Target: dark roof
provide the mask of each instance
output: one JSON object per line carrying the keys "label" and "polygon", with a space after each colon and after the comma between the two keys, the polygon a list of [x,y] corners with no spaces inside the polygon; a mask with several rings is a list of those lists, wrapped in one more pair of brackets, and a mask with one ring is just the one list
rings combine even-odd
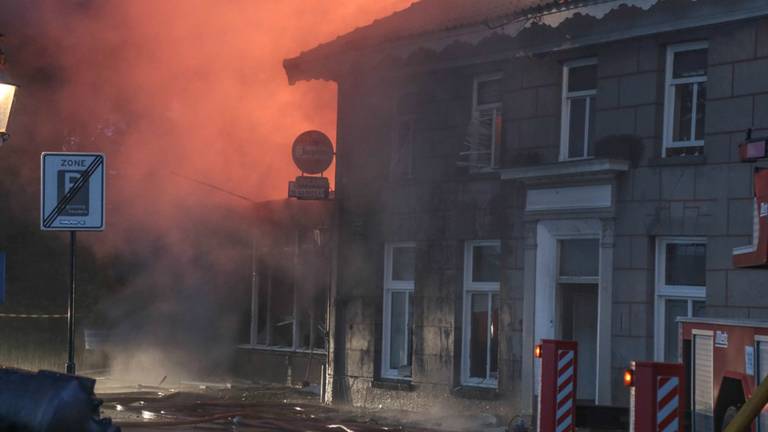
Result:
{"label": "dark roof", "polygon": [[532,12],[537,9],[547,9],[576,1],[569,0],[421,0],[402,10],[344,35],[325,45],[369,45],[424,34],[460,28],[485,23],[503,17],[525,12]]}
{"label": "dark roof", "polygon": [[300,62],[348,51],[368,48],[384,43],[445,31],[485,24],[491,26],[503,23],[505,18],[521,15],[540,13],[547,10],[593,2],[601,2],[599,0],[448,0],[421,0],[412,4],[407,8],[375,21],[368,25],[358,28],[331,41],[320,45],[293,58],[285,61],[286,70]]}

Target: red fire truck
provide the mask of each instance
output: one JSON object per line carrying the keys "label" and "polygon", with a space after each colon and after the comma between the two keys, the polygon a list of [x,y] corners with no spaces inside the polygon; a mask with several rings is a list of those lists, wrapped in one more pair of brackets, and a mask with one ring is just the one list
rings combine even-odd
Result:
{"label": "red fire truck", "polygon": [[[687,399],[690,411],[690,430],[698,432],[721,432],[742,404],[750,398],[757,386],[768,374],[768,321],[695,318],[679,318],[681,343],[679,347],[680,361],[684,364],[686,372]],[[755,432],[768,432],[768,408],[759,415],[750,429]]]}

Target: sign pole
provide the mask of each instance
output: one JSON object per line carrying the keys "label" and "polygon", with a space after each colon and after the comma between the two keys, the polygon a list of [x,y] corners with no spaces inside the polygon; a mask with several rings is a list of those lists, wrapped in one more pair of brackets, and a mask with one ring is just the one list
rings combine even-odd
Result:
{"label": "sign pole", "polygon": [[41,156],[41,230],[70,231],[70,280],[67,315],[67,330],[68,350],[65,370],[66,374],[76,374],[75,351],[75,303],[76,281],[76,231],[100,231],[104,229],[105,171],[105,155],[100,153],[72,153],[44,152]]}
{"label": "sign pole", "polygon": [[76,282],[76,231],[70,231],[70,285],[68,307],[68,359],[66,365],[66,374],[76,374],[75,355],[75,343],[74,339],[75,329],[75,310],[74,306]]}

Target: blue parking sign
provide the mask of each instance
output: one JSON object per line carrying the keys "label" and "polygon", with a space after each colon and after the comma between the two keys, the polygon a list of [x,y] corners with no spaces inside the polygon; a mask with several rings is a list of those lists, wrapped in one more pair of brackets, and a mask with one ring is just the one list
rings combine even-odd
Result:
{"label": "blue parking sign", "polygon": [[0,304],[3,304],[5,299],[5,281],[6,255],[4,251],[0,251]]}

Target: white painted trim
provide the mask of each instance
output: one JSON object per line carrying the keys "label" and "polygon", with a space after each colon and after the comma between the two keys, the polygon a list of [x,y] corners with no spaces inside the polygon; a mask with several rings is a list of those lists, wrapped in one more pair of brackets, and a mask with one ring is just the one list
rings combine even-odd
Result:
{"label": "white painted trim", "polygon": [[692,329],[692,335],[712,336],[714,336],[714,331],[710,330],[702,329]]}
{"label": "white painted trim", "polygon": [[[407,293],[413,293],[415,289],[415,281],[395,281],[392,279],[393,267],[393,252],[395,248],[416,248],[416,242],[398,242],[394,243],[387,243],[385,247],[384,282],[382,315],[382,346],[381,369],[381,376],[385,378],[398,379],[408,381],[413,378],[400,376],[397,370],[388,368],[390,353],[391,329],[391,308],[392,294],[400,292]],[[406,320],[408,316],[409,301],[406,298]],[[406,333],[405,343],[408,344],[408,339]]]}
{"label": "white painted trim", "polygon": [[[685,142],[673,142],[674,116],[675,86],[687,83],[699,83],[707,81],[707,76],[673,79],[674,59],[674,55],[679,52],[703,49],[707,49],[709,45],[707,41],[697,41],[671,45],[667,47],[665,71],[665,85],[664,120],[662,146],[662,157],[667,157],[666,150],[670,148],[695,147],[698,146],[703,148],[704,140],[695,140],[695,112],[692,115],[691,133],[693,140]],[[694,85],[694,92],[697,92],[698,85]],[[694,98],[694,111],[696,110]]]}
{"label": "white painted trim", "polygon": [[706,301],[706,286],[688,286],[666,285],[665,281],[666,263],[666,244],[707,244],[706,237],[681,237],[657,237],[655,244],[655,277],[654,307],[655,311],[654,328],[654,358],[658,361],[664,361],[665,354],[665,331],[664,333],[666,300],[688,300],[688,315],[692,317],[692,301]]}
{"label": "white painted trim", "polygon": [[[607,254],[613,254],[613,247],[606,247],[603,243],[604,223],[597,219],[575,219],[571,220],[545,220],[537,222],[536,233],[536,254],[534,316],[534,344],[543,339],[557,338],[555,323],[557,319],[556,298],[559,270],[558,242],[563,239],[584,238],[599,238],[599,265],[597,335],[597,360],[595,382],[595,391],[596,401],[602,404],[610,404],[610,382],[611,378],[610,355],[606,357],[608,365],[600,354],[602,349],[606,349],[610,352],[612,302],[611,298],[612,286],[612,257]],[[540,387],[540,363],[534,362],[534,390]],[[606,389],[604,394],[601,388]]]}
{"label": "white painted trim", "polygon": [[[487,294],[489,303],[489,323],[491,318],[492,311],[491,307],[493,294],[500,295],[500,282],[476,282],[472,281],[473,267],[473,248],[477,246],[497,246],[501,249],[501,242],[497,240],[478,240],[465,242],[464,261],[464,277],[462,303],[462,342],[461,365],[461,384],[481,387],[496,388],[499,380],[490,378],[485,379],[469,378],[469,344],[471,336],[471,294]],[[486,376],[489,376],[490,360],[490,351],[486,368]],[[487,349],[490,350],[491,336],[489,331]],[[497,358],[497,365],[501,365]],[[495,330],[499,332],[500,328]]]}
{"label": "white painted trim", "polygon": [[555,163],[534,165],[525,167],[505,169],[499,171],[502,180],[530,180],[542,178],[573,175],[596,174],[604,172],[625,172],[629,170],[629,162],[623,160],[601,159],[588,158],[590,159],[585,159],[564,161]]}
{"label": "white painted trim", "polygon": [[561,96],[561,118],[560,161],[571,160],[576,159],[569,157],[570,116],[572,100],[578,98],[587,98],[585,134],[585,144],[584,153],[578,158],[583,158],[592,157],[588,153],[589,142],[587,142],[589,134],[589,115],[590,103],[593,102],[597,93],[597,89],[577,92],[569,92],[568,88],[570,77],[570,69],[578,67],[593,65],[597,65],[597,58],[586,58],[567,62],[563,64],[563,74]]}
{"label": "white painted trim", "polygon": [[550,211],[557,210],[590,209],[608,208],[612,207],[613,201],[613,186],[610,184],[599,184],[597,185],[592,185],[528,189],[526,196],[526,211]]}

